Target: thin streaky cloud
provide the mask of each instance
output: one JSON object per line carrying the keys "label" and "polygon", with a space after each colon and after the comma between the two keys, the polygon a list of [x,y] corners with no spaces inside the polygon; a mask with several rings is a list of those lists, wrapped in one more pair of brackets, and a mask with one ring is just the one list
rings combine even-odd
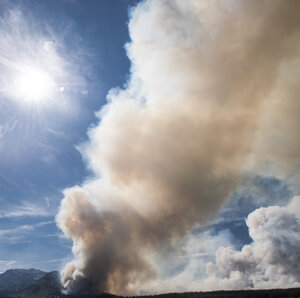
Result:
{"label": "thin streaky cloud", "polygon": [[[21,239],[24,235],[24,232],[36,230],[34,229],[53,223],[53,221],[43,221],[45,222],[40,222],[36,224],[28,225],[27,224],[19,226],[14,228],[8,229],[4,229],[0,230],[0,239],[11,239],[15,237],[16,235],[18,239],[19,234],[21,237]],[[21,236],[20,234],[21,232],[22,234]]]}
{"label": "thin streaky cloud", "polygon": [[22,206],[15,208],[11,208],[10,210],[2,211],[0,213],[0,218],[5,218],[20,217],[24,216],[39,217],[45,217],[50,216],[52,215],[50,211],[45,209],[40,206],[25,202]]}

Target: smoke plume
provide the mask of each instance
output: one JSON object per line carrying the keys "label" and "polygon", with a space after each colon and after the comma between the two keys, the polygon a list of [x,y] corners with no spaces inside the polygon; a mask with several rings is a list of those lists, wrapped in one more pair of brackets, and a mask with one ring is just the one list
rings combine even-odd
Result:
{"label": "smoke plume", "polygon": [[[280,130],[270,131],[284,137],[287,131],[296,136],[299,120],[293,107],[299,104],[296,98],[297,85],[290,93],[289,84],[295,84],[284,76],[291,71],[295,71],[293,62],[299,53],[300,1],[261,0],[245,1],[151,0],[140,2],[131,12],[129,27],[131,41],[127,46],[127,51],[132,63],[130,80],[124,89],[113,89],[108,95],[108,102],[98,114],[100,122],[97,126],[89,130],[89,142],[81,146],[81,152],[95,175],[94,179],[66,190],[57,219],[59,226],[73,242],[74,260],[67,265],[62,273],[63,282],[69,292],[96,293],[104,291],[120,294],[130,294],[139,291],[147,281],[155,279],[156,271],[151,259],[156,254],[165,254],[180,243],[185,235],[195,226],[204,225],[217,214],[239,183],[243,173],[253,161],[262,160],[268,146],[263,141],[263,137],[270,128],[271,114],[264,120],[265,109],[269,101],[277,108],[276,113],[284,108],[281,121],[285,121],[292,109],[293,115]],[[291,136],[285,139],[285,149],[276,152],[277,148],[267,157],[294,164],[299,161],[297,140]],[[284,82],[277,82],[282,75]]]}
{"label": "smoke plume", "polygon": [[205,283],[206,287],[214,286],[214,288],[229,289],[260,288],[265,288],[300,287],[300,254],[298,248],[300,244],[300,197],[298,196],[286,207],[272,206],[270,207],[257,209],[248,216],[247,223],[250,235],[253,239],[253,243],[244,246],[241,251],[237,251],[230,247],[221,247],[216,254],[216,264],[208,263],[207,270],[209,277]]}

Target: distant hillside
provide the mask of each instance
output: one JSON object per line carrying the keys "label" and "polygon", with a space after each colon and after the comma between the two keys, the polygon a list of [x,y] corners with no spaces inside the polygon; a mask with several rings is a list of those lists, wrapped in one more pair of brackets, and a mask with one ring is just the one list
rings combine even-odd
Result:
{"label": "distant hillside", "polygon": [[[62,293],[62,288],[59,277],[59,273],[55,271],[47,273],[43,271],[34,269],[14,269],[12,270],[8,270],[4,273],[0,275],[0,297],[23,298],[124,298],[124,296],[118,296],[105,293],[97,296],[87,295],[67,295]],[[178,293],[171,293],[156,295],[149,295],[126,297],[127,298],[257,298],[287,298],[300,297],[300,288],[294,288],[290,289],[253,290],[235,291],[194,292]]]}
{"label": "distant hillside", "polygon": [[45,274],[45,272],[40,270],[32,269],[10,269],[1,274],[0,275],[0,296],[4,296],[21,290],[33,284],[34,282]]}
{"label": "distant hillside", "polygon": [[24,298],[30,297],[35,298],[43,297],[44,298],[49,297],[47,298],[62,297],[64,296],[60,293],[62,289],[59,277],[59,272],[55,271],[52,272],[44,274],[41,278],[37,280],[31,285],[25,289],[14,294],[10,294],[9,297]]}

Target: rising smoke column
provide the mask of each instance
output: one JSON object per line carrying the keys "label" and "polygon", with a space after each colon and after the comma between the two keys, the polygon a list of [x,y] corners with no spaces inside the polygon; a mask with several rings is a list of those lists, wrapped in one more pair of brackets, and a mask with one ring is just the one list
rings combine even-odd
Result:
{"label": "rising smoke column", "polygon": [[129,26],[131,41],[127,46],[128,55],[132,61],[131,78],[125,89],[113,89],[108,95],[108,102],[98,114],[100,122],[97,126],[89,130],[89,142],[81,147],[81,151],[95,175],[94,179],[66,190],[57,219],[59,225],[65,234],[73,240],[74,260],[67,265],[62,273],[63,283],[70,292],[81,292],[98,293],[105,291],[120,294],[130,294],[142,289],[143,284],[155,277],[155,269],[151,262],[151,255],[164,253],[176,246],[193,227],[204,224],[217,214],[239,182],[248,163],[248,157],[255,158],[254,148],[267,148],[263,145],[255,146],[258,135],[264,133],[260,125],[264,106],[276,84],[281,64],[291,62],[299,53],[295,41],[299,35],[299,1],[197,1],[154,0],[141,2],[132,10]]}

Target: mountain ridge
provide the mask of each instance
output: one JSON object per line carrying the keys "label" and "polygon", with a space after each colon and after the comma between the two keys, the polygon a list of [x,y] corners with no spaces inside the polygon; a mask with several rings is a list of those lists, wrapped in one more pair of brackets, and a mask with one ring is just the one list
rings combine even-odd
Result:
{"label": "mountain ridge", "polygon": [[41,270],[30,268],[32,269],[9,269],[4,272],[5,273],[0,274],[0,296],[4,296],[9,294],[15,292],[22,290],[31,285],[38,279],[42,277],[46,272]]}
{"label": "mountain ridge", "polygon": [[57,297],[62,297],[62,288],[59,276],[59,272],[57,271],[53,271],[51,272],[45,273],[42,277],[36,280],[33,284],[26,288],[16,293],[11,293],[8,297],[25,298],[30,297],[34,298],[45,297],[52,298]]}

